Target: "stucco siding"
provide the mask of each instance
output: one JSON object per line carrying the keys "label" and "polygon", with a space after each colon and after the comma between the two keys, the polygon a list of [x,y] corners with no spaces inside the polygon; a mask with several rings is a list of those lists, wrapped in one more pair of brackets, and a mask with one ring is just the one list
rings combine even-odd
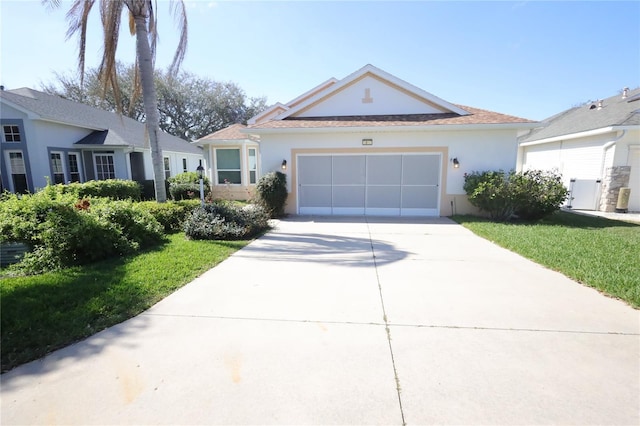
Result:
{"label": "stucco siding", "polygon": [[439,113],[443,111],[432,106],[406,92],[393,87],[372,76],[364,76],[363,78],[352,83],[322,102],[305,109],[294,115],[302,117],[356,115],[412,114],[429,113]]}
{"label": "stucco siding", "polygon": [[[484,170],[510,170],[515,168],[517,149],[516,132],[511,130],[497,130],[475,131],[401,132],[333,133],[283,134],[262,134],[261,145],[261,170],[262,174],[281,169],[282,160],[286,160],[290,166],[286,171],[290,202],[296,198],[298,192],[292,185],[295,179],[295,154],[301,151],[309,152],[318,151],[356,154],[379,153],[400,153],[421,150],[441,154],[443,159],[442,169],[440,214],[445,215],[451,214],[450,202],[458,195],[463,195],[464,174]],[[453,168],[451,161],[455,156],[461,164],[457,170]],[[372,145],[363,147],[361,139],[373,139]],[[295,204],[288,203],[288,212],[295,213]],[[465,206],[465,202],[460,202],[461,207]]]}

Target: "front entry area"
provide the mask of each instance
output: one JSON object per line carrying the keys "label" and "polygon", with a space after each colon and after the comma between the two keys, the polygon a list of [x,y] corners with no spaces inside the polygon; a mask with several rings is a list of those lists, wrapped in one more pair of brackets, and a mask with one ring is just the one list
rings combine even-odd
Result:
{"label": "front entry area", "polygon": [[441,154],[407,153],[399,154],[379,154],[299,155],[297,158],[298,214],[394,216],[439,216],[441,165]]}

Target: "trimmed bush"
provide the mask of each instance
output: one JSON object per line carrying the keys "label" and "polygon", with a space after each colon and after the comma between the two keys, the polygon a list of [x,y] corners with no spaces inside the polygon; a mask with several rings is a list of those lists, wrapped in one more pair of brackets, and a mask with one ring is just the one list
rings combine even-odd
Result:
{"label": "trimmed bush", "polygon": [[256,192],[257,203],[265,209],[271,217],[275,218],[284,216],[284,209],[288,192],[287,194],[286,181],[286,174],[277,171],[275,172],[271,172],[261,177],[257,183]]}
{"label": "trimmed bush", "polygon": [[537,220],[547,216],[558,210],[568,195],[568,192],[562,183],[561,176],[554,172],[534,170],[523,172],[486,171],[465,174],[464,189],[468,196],[471,204],[488,213],[492,220],[503,221],[515,216],[524,220]]}
{"label": "trimmed bush", "polygon": [[166,233],[171,233],[181,231],[183,228],[184,223],[188,216],[190,216],[194,209],[200,206],[200,200],[186,200],[184,201],[173,201],[165,203],[158,203],[154,201],[143,202],[139,203],[137,207],[148,212],[163,226]]}
{"label": "trimmed bush", "polygon": [[219,202],[195,209],[185,223],[184,230],[187,237],[192,239],[213,240],[234,240],[251,238],[268,229],[269,214],[261,207],[256,205],[248,205],[242,206],[231,203]]}
{"label": "trimmed bush", "polygon": [[90,181],[83,183],[78,183],[49,185],[42,190],[48,192],[53,199],[52,194],[72,194],[78,199],[90,197],[100,197],[109,198],[113,200],[127,200],[140,201],[142,193],[142,187],[138,182],[127,180],[110,179],[108,180]]}

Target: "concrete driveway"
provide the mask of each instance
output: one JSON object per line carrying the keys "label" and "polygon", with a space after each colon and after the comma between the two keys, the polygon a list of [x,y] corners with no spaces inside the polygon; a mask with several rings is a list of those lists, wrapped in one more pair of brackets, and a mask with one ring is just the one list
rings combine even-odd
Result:
{"label": "concrete driveway", "polygon": [[477,237],[447,219],[404,220],[400,219],[298,217],[279,222],[277,228],[141,315],[2,376],[1,424],[517,424],[640,424],[640,314],[620,301],[614,300]]}

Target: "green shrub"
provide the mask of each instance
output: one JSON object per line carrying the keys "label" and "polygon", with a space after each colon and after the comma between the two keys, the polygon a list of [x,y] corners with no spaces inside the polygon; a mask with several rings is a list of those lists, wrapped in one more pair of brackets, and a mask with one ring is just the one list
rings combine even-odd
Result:
{"label": "green shrub", "polygon": [[177,232],[182,230],[186,218],[191,214],[193,210],[200,206],[200,200],[186,200],[184,201],[173,201],[165,203],[158,203],[154,201],[142,202],[138,204],[138,208],[148,212],[163,226],[166,233]]}
{"label": "green shrub", "polygon": [[[169,184],[199,184],[199,178],[197,172],[184,172],[168,178]],[[210,182],[208,176],[203,176],[203,182],[205,186],[210,186]]]}
{"label": "green shrub", "polygon": [[243,207],[236,204],[220,202],[214,204],[210,204],[195,209],[185,223],[184,230],[188,238],[208,240],[234,240],[251,238],[268,229],[269,214],[261,207],[256,205],[247,205]]}
{"label": "green shrub", "polygon": [[142,193],[142,186],[137,182],[129,180],[110,179],[108,180],[90,181],[83,183],[48,185],[41,191],[47,191],[53,199],[52,194],[71,194],[78,199],[92,197],[90,198],[100,197],[109,198],[115,200],[128,200],[140,201]]}
{"label": "green shrub", "polygon": [[545,217],[558,210],[569,194],[562,182],[562,177],[557,173],[548,171],[536,170],[530,170],[523,173],[518,173],[512,176],[510,182],[512,186],[512,190],[514,202],[514,213],[520,218],[526,220],[537,220]]}
{"label": "green shrub", "polygon": [[280,217],[284,216],[284,209],[287,196],[286,179],[286,174],[277,171],[275,172],[271,172],[261,177],[257,183],[256,192],[257,203],[265,209],[271,217]]}
{"label": "green shrub", "polygon": [[[176,201],[185,200],[189,200],[193,199],[200,200],[200,189],[199,184],[189,183],[169,183],[169,193],[172,199]],[[204,196],[207,197],[211,193],[211,189],[209,185],[204,184],[203,189]]]}
{"label": "green shrub", "polygon": [[488,213],[492,220],[504,221],[514,216],[526,220],[538,220],[558,210],[569,193],[562,184],[561,177],[558,173],[536,170],[531,170],[524,172],[485,171],[465,174],[464,189],[468,196],[471,204]]}
{"label": "green shrub", "polygon": [[27,273],[35,273],[94,261],[128,253],[157,244],[163,239],[163,228],[151,214],[141,209],[136,208],[136,204],[130,201],[116,201],[103,198],[85,199],[78,201],[73,194],[59,194],[54,190],[45,190],[32,195],[6,197],[0,204],[0,242],[9,241],[23,242],[31,248],[31,252],[26,254],[22,262],[12,267]]}
{"label": "green shrub", "polygon": [[507,173],[503,171],[485,171],[483,172],[474,172],[470,174],[465,174],[465,182],[463,187],[471,204],[488,213],[492,220],[506,220],[512,215],[514,210],[509,185],[509,179],[513,172]]}

